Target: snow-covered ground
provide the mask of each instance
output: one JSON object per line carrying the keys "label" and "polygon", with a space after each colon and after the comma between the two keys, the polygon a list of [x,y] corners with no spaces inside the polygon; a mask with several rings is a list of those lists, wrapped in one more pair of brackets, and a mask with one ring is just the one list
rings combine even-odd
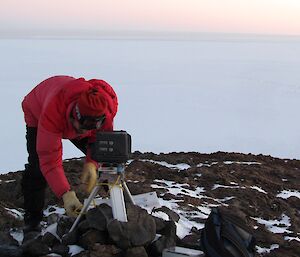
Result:
{"label": "snow-covered ground", "polygon": [[[2,97],[0,103],[1,125],[1,138],[0,173],[22,169],[26,161],[25,132],[23,117],[20,105],[23,98],[37,83],[52,75],[63,74],[79,77],[104,79],[113,85],[119,97],[119,112],[115,121],[115,128],[126,130],[133,135],[133,150],[158,152],[185,151],[212,152],[222,150],[257,154],[262,153],[280,157],[299,158],[300,126],[299,118],[300,98],[300,48],[299,39],[279,38],[224,38],[220,36],[216,38],[211,37],[201,41],[147,40],[0,40],[0,88]],[[64,157],[68,158],[82,155],[67,141],[64,145]]]}

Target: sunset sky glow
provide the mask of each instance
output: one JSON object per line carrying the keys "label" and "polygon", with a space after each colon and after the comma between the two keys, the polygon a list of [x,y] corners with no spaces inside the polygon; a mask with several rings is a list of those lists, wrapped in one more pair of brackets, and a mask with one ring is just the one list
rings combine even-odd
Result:
{"label": "sunset sky glow", "polygon": [[29,0],[24,1],[10,0],[0,0],[0,31],[10,31],[43,30],[74,30],[109,31],[113,30],[126,31],[164,31],[211,32],[273,34],[294,35],[300,35],[300,0],[228,0],[224,1],[218,0],[116,0]]}

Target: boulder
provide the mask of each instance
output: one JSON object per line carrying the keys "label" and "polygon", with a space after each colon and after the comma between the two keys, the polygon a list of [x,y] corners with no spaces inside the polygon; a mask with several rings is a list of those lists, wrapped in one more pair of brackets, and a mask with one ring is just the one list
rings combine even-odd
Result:
{"label": "boulder", "polygon": [[147,246],[152,242],[155,237],[156,233],[156,226],[155,221],[153,217],[147,213],[147,211],[137,206],[132,205],[128,205],[127,210],[128,222],[121,222],[117,220],[113,220],[108,223],[107,227],[109,235],[113,242],[120,248],[125,249],[140,246]]}
{"label": "boulder", "polygon": [[110,206],[106,204],[102,204],[88,211],[86,215],[86,219],[89,227],[100,231],[104,231],[106,230],[107,224],[109,221],[113,219],[113,217],[112,210]]}
{"label": "boulder", "polygon": [[66,234],[68,233],[72,226],[75,221],[75,218],[65,217],[67,216],[64,216],[60,217],[57,223],[57,235],[61,238]]}
{"label": "boulder", "polygon": [[89,257],[100,257],[98,256],[105,257],[121,257],[123,252],[114,245],[104,245],[100,244],[96,243],[98,244],[94,244],[92,248],[90,249],[90,253]]}
{"label": "boulder", "polygon": [[151,243],[151,245],[147,248],[151,255],[156,256],[160,256],[165,248],[176,246],[176,225],[174,221],[166,221],[166,225],[164,229],[162,230],[161,231],[161,237]]}
{"label": "boulder", "polygon": [[107,232],[105,232],[99,231],[95,229],[91,229],[83,234],[84,235],[81,235],[77,243],[85,249],[88,249],[96,243],[104,244],[107,243],[108,239],[108,236]]}
{"label": "boulder", "polygon": [[61,255],[63,257],[67,257],[69,252],[69,247],[63,244],[57,244],[53,246],[51,250],[52,253],[55,253]]}
{"label": "boulder", "polygon": [[136,247],[127,249],[125,257],[148,257],[148,255],[144,247],[140,246],[141,247]]}
{"label": "boulder", "polygon": [[42,239],[43,243],[45,243],[47,246],[52,247],[56,244],[60,242],[59,241],[52,233],[48,232],[47,232],[43,235]]}
{"label": "boulder", "polygon": [[61,238],[63,244],[65,245],[69,245],[76,244],[77,240],[78,242],[79,234],[78,229],[75,228],[72,232],[68,232],[62,236],[62,240]]}
{"label": "boulder", "polygon": [[11,233],[7,232],[0,231],[0,245],[6,245],[15,246],[19,246],[19,245],[18,241],[13,238],[10,234]]}
{"label": "boulder", "polygon": [[180,217],[177,213],[165,206],[162,206],[162,207],[154,209],[154,212],[158,212],[159,211],[163,212],[167,214],[169,218],[169,220],[173,220],[174,222],[178,222],[180,218]]}
{"label": "boulder", "polygon": [[36,257],[44,255],[47,255],[50,251],[49,247],[42,241],[42,237],[38,237],[38,238],[31,240],[29,240],[22,245],[23,252],[24,256],[29,257],[29,256]]}
{"label": "boulder", "polygon": [[13,245],[0,244],[0,256],[3,257],[23,257],[23,249],[17,246]]}

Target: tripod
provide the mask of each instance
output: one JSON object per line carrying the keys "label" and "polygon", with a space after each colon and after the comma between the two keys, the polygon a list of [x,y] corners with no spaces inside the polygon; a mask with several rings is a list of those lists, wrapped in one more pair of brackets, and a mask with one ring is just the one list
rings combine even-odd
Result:
{"label": "tripod", "polygon": [[135,204],[134,200],[129,190],[125,181],[125,164],[119,164],[115,165],[113,164],[105,166],[103,164],[99,169],[99,176],[98,183],[93,189],[90,194],[88,198],[84,203],[84,205],[75,221],[72,226],[69,232],[73,231],[79,222],[81,218],[87,211],[91,203],[99,192],[100,188],[104,183],[101,183],[100,180],[106,180],[109,182],[104,184],[109,186],[110,201],[112,209],[113,217],[118,220],[123,222],[127,222],[127,216],[125,203],[124,199],[123,190],[124,189],[128,196],[131,203]]}

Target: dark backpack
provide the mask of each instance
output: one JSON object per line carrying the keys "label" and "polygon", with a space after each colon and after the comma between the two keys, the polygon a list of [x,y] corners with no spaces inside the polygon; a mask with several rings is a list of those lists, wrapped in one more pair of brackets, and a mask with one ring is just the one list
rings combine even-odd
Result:
{"label": "dark backpack", "polygon": [[217,208],[213,208],[206,222],[203,230],[201,236],[201,242],[204,253],[205,251],[205,256],[210,257],[255,257],[255,247],[256,241],[252,234],[250,230],[245,224],[245,223],[233,216],[224,212]]}

